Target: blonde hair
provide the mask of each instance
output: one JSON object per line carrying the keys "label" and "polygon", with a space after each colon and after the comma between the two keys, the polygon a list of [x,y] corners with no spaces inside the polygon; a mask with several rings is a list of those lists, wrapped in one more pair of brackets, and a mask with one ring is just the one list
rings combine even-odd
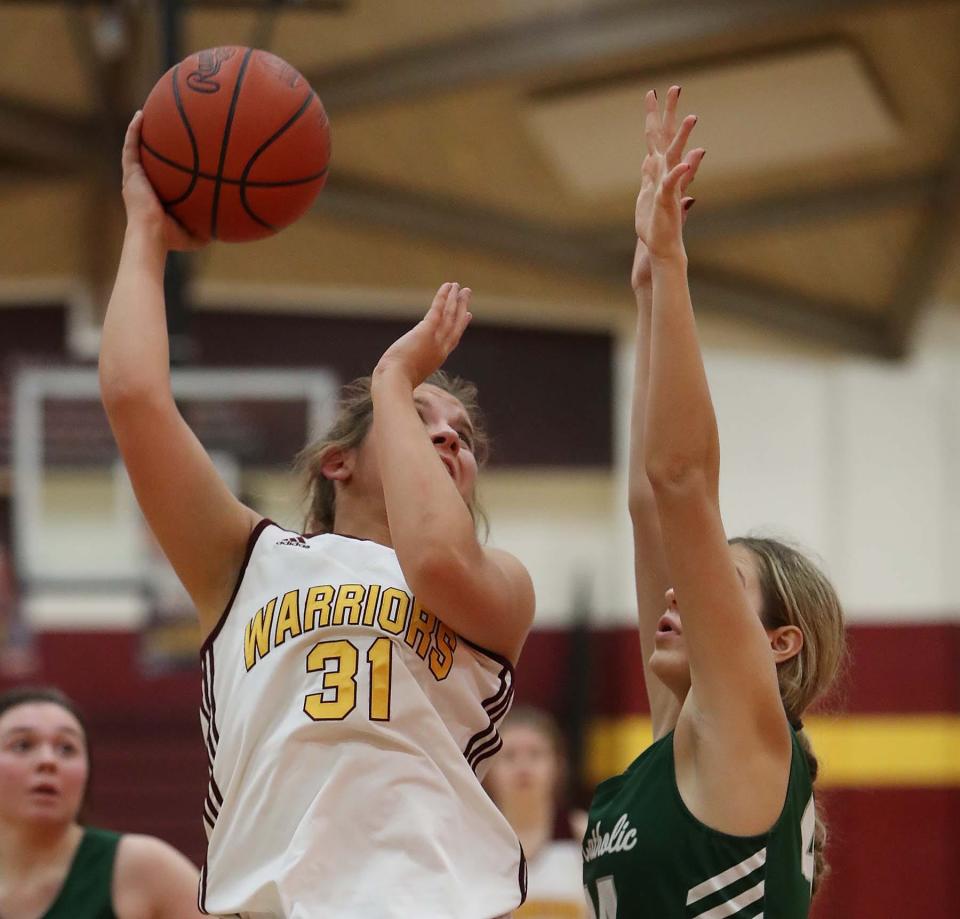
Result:
{"label": "blonde hair", "polygon": [[[758,569],[763,601],[762,621],[766,628],[773,629],[790,625],[799,628],[804,637],[802,649],[794,656],[780,663],[777,668],[780,691],[787,717],[797,730],[798,741],[806,756],[812,781],[816,780],[819,764],[801,722],[802,713],[828,690],[842,669],[847,655],[842,608],[835,589],[817,565],[801,551],[775,538],[743,537],[730,540],[731,545],[741,545],[750,550],[759,561]],[[814,893],[829,870],[824,853],[827,837],[827,828],[817,807],[815,837]]]}
{"label": "blonde hair", "polygon": [[[306,479],[307,512],[304,524],[304,532],[325,533],[333,532],[336,510],[336,493],[334,483],[323,474],[322,468],[331,451],[355,449],[361,445],[370,429],[373,413],[370,376],[365,376],[345,385],[341,391],[336,419],[330,429],[320,438],[301,451],[296,460],[296,466]],[[425,382],[435,386],[459,400],[466,411],[473,429],[473,452],[479,468],[487,461],[489,450],[489,444],[479,407],[477,388],[474,384],[440,370],[429,376]],[[486,531],[487,525],[485,516],[475,496],[468,506],[475,523],[480,522]]]}

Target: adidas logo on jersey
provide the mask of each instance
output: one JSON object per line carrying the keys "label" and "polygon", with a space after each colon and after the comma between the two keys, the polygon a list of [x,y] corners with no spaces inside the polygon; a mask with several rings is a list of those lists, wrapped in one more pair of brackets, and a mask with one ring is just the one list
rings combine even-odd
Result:
{"label": "adidas logo on jersey", "polygon": [[280,546],[291,546],[303,548],[309,548],[309,545],[306,539],[302,536],[293,536],[277,541],[275,545]]}

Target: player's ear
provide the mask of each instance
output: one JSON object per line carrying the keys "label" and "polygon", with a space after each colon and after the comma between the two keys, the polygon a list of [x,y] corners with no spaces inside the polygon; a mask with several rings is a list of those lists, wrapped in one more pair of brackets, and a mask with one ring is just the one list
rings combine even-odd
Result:
{"label": "player's ear", "polygon": [[335,448],[329,450],[323,459],[321,466],[321,474],[329,480],[344,482],[348,481],[352,475],[356,459],[356,451],[348,449]]}
{"label": "player's ear", "polygon": [[774,656],[774,661],[778,664],[798,655],[804,645],[804,637],[802,631],[796,626],[790,625],[767,631]]}

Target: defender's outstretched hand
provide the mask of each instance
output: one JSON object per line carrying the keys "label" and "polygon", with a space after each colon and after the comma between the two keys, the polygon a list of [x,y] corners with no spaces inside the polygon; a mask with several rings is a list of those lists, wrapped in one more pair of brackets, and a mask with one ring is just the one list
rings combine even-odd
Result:
{"label": "defender's outstretched hand", "polygon": [[[686,214],[694,199],[684,196],[697,171],[705,153],[701,147],[683,154],[698,118],[689,114],[677,125],[677,107],[681,88],[673,85],[668,92],[662,117],[655,91],[650,91],[645,98],[647,154],[642,167],[642,182],[635,209],[635,228],[639,242],[632,275],[634,288],[648,281],[650,273],[650,256],[659,257],[682,251],[682,239],[679,232]],[[669,190],[670,201],[662,197]]]}
{"label": "defender's outstretched hand", "polygon": [[390,346],[379,361],[375,373],[387,370],[395,370],[403,374],[414,388],[423,382],[430,374],[439,369],[457,346],[464,331],[472,318],[469,308],[472,292],[470,288],[461,288],[457,282],[446,282],[439,288],[427,313],[419,323]]}
{"label": "defender's outstretched hand", "polygon": [[138,111],[131,121],[126,133],[122,153],[122,168],[123,172],[122,191],[129,226],[135,225],[150,226],[161,229],[167,250],[194,250],[205,244],[192,236],[172,217],[165,211],[147,177],[140,160],[140,134],[143,117],[142,111]]}

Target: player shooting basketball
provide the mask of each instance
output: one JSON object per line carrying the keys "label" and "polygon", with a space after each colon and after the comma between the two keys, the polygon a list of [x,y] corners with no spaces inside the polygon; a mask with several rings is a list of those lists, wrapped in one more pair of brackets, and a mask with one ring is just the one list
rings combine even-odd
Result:
{"label": "player shooting basketball", "polygon": [[209,457],[181,416],[171,394],[162,281],[166,251],[192,242],[162,209],[137,158],[139,117],[130,126],[122,155],[128,224],[118,274],[104,325],[100,363],[101,396],[140,506],[165,553],[194,601],[204,635],[202,721],[210,762],[210,785],[203,811],[209,842],[199,902],[206,913],[286,917],[438,917],[486,919],[508,912],[521,902],[525,875],[521,849],[509,826],[478,781],[500,743],[497,728],[512,700],[512,669],[533,618],[534,596],[527,571],[513,556],[480,544],[474,521],[475,487],[484,441],[470,386],[437,374],[469,323],[470,289],[444,283],[423,320],[385,351],[371,377],[349,386],[331,433],[304,454],[311,483],[310,536],[287,532],[242,504],[225,486]]}

